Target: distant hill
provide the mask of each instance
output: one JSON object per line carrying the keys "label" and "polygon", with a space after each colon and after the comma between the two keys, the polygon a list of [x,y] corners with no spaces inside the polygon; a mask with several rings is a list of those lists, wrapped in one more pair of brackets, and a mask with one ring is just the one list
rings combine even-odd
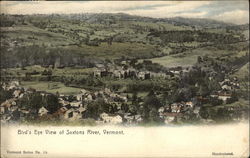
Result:
{"label": "distant hill", "polygon": [[88,67],[97,62],[103,62],[106,60],[123,60],[127,58],[146,59],[161,57],[168,55],[179,54],[191,50],[215,44],[219,45],[224,49],[226,44],[235,43],[246,40],[247,25],[240,26],[207,19],[193,19],[177,17],[175,18],[155,18],[135,16],[121,13],[116,14],[61,14],[39,15],[0,15],[1,27],[1,48],[4,52],[1,56],[1,62],[4,66],[11,67],[19,65],[46,64],[44,65],[53,64],[59,58],[63,65],[83,65]]}
{"label": "distant hill", "polygon": [[108,21],[131,21],[150,22],[154,22],[152,23],[158,22],[162,22],[179,26],[184,26],[182,25],[189,26],[205,28],[223,28],[231,26],[236,26],[233,24],[227,23],[214,20],[210,19],[198,18],[185,18],[181,17],[167,18],[157,18],[145,17],[137,16],[121,13],[114,14],[110,14],[106,13],[107,14],[78,14],[64,15],[71,18],[85,21],[91,23],[102,23]]}
{"label": "distant hill", "polygon": [[226,23],[210,19],[193,18],[187,18],[178,17],[174,18],[170,18],[166,19],[166,21],[173,24],[182,25],[192,26],[204,28],[224,28],[230,26],[234,26],[234,24]]}

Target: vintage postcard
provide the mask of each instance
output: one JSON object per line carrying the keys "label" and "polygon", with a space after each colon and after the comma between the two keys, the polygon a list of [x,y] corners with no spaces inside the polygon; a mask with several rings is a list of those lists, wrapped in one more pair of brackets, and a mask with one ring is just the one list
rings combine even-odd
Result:
{"label": "vintage postcard", "polygon": [[0,8],[1,52],[0,57],[1,74],[0,91],[1,140],[1,157],[5,158],[20,157],[52,157],[59,158],[68,157],[72,158],[93,157],[187,157],[193,158],[208,157],[243,157],[249,157],[249,0],[242,1],[0,1]]}

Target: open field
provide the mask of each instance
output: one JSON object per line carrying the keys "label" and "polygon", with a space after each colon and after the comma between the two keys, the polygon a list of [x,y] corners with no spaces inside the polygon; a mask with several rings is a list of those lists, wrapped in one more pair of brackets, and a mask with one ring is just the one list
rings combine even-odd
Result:
{"label": "open field", "polygon": [[65,47],[65,49],[71,50],[78,51],[85,56],[95,57],[103,59],[111,59],[118,58],[122,56],[131,57],[147,58],[152,57],[152,54],[157,54],[153,45],[144,44],[138,43],[131,43],[125,42],[123,43],[113,42],[112,45],[108,45],[107,43],[102,43],[98,46],[92,47],[94,46],[89,46],[84,44],[79,47],[75,46],[73,46]]}
{"label": "open field", "polygon": [[248,108],[249,106],[249,101],[244,99],[238,99],[240,100],[230,104],[224,104],[217,106],[211,107],[211,109],[218,110],[219,108],[230,107],[243,107]]}
{"label": "open field", "polygon": [[21,84],[23,87],[28,88],[33,88],[39,91],[45,91],[50,93],[54,93],[54,94],[58,92],[61,94],[70,95],[77,94],[79,93],[81,89],[80,88],[68,87],[67,87],[63,84],[59,82],[41,82],[31,81],[33,82],[26,81],[22,81]]}
{"label": "open field", "polygon": [[242,80],[246,79],[244,78],[248,76],[249,78],[249,61],[248,63],[241,67],[237,72],[232,75],[232,76],[237,77]]}
{"label": "open field", "polygon": [[[148,59],[155,63],[158,63],[166,67],[170,67],[183,66],[183,67],[190,66],[194,65],[197,61],[197,57],[200,56],[207,56],[216,58],[217,57],[223,57],[228,58],[229,56],[232,57],[241,57],[245,55],[247,51],[227,50],[223,49],[219,49],[214,46],[207,46],[207,47],[192,49],[193,50],[188,50],[182,53],[165,56],[161,57],[154,58]],[[230,44],[227,46],[237,47],[236,44]],[[246,43],[244,42],[240,42],[239,45],[246,45]],[[239,46],[238,46],[239,48],[241,47]]]}
{"label": "open field", "polygon": [[149,59],[154,63],[158,63],[166,67],[172,67],[181,66],[185,67],[187,66],[191,66],[196,63],[198,55],[189,56],[181,58],[177,57],[176,58],[173,54],[173,56],[167,56],[156,58]]}

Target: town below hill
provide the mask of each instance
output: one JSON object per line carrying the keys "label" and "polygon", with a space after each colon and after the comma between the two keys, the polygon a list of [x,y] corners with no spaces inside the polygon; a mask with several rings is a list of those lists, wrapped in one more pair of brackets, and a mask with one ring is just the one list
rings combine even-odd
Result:
{"label": "town below hill", "polygon": [[1,123],[15,122],[24,123],[77,124],[81,125],[106,124],[135,124],[139,125],[156,124],[162,125],[167,124],[181,124],[237,122],[249,118],[249,24],[243,25],[235,25],[207,19],[189,19],[181,18],[159,19],[119,14],[91,14],[11,15],[0,14],[1,24],[1,78],[0,95]]}
{"label": "town below hill", "polygon": [[[225,74],[232,74],[234,70],[224,70],[219,73],[208,68],[211,62],[211,58],[198,58],[196,66],[185,68],[178,67],[167,69],[163,72],[139,71],[131,67],[130,61],[122,62],[120,66],[108,65],[100,65],[86,73],[90,79],[84,82],[94,82],[95,85],[89,85],[90,89],[77,88],[78,91],[73,94],[64,94],[57,91],[53,93],[46,92],[47,89],[57,89],[57,85],[49,80],[53,80],[53,73],[54,69],[46,68],[42,71],[27,75],[23,77],[22,81],[6,81],[2,83],[1,90],[1,119],[2,123],[13,122],[39,123],[44,122],[51,123],[80,122],[84,125],[89,124],[137,124],[141,125],[146,124],[158,124],[205,123],[238,122],[249,118],[248,114],[249,106],[247,101],[248,97],[245,89],[247,85],[242,78],[232,75],[227,78]],[[31,80],[33,75],[40,75],[41,78],[45,78],[50,81],[44,91],[28,87],[23,87],[23,83],[26,79]],[[106,84],[101,81],[110,80],[118,84]],[[75,81],[72,80],[65,84],[69,86]],[[120,82],[124,82],[128,81],[126,86]]]}

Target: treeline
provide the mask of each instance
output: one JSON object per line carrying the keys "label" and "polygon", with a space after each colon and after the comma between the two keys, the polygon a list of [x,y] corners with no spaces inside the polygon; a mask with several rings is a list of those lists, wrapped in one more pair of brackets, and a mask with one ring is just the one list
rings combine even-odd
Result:
{"label": "treeline", "polygon": [[92,57],[85,56],[78,51],[76,50],[70,50],[62,48],[51,48],[44,46],[36,45],[32,45],[30,46],[24,46],[16,47],[11,50],[10,50],[6,47],[2,47],[1,54],[1,66],[2,68],[15,67],[23,67],[31,65],[40,65],[46,67],[50,65],[59,67],[61,66],[66,67],[66,66],[70,67],[75,66],[89,67],[93,67],[95,62],[99,60]]}
{"label": "treeline", "polygon": [[202,31],[193,31],[189,30],[179,31],[156,31],[154,30],[148,34],[148,36],[159,37],[160,37],[162,41],[167,42],[195,42],[193,41],[200,42],[211,42],[216,44],[217,43],[231,43],[238,42],[244,40],[243,36],[239,37],[235,37],[234,34],[225,34],[213,33]]}

